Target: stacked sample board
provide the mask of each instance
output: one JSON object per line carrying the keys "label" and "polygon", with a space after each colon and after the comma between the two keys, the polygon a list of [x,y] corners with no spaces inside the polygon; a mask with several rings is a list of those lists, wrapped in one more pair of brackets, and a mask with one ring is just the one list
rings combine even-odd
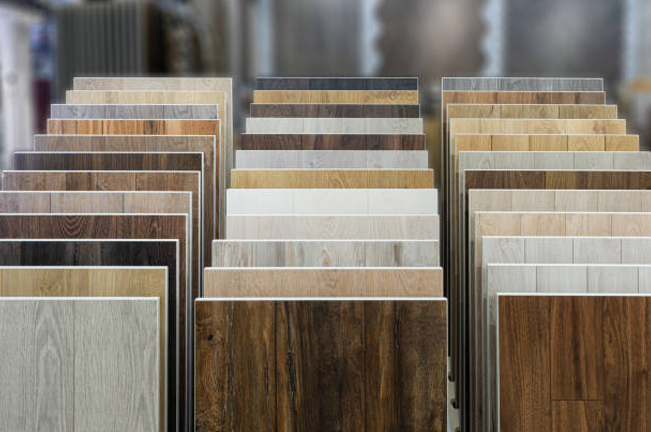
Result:
{"label": "stacked sample board", "polygon": [[460,408],[462,431],[544,431],[647,430],[648,345],[650,273],[651,200],[651,154],[640,151],[638,136],[626,134],[626,120],[617,118],[617,106],[607,104],[601,79],[529,78],[443,78],[442,87],[443,196],[446,211],[443,233],[446,286],[450,297],[452,375]]}
{"label": "stacked sample board", "polygon": [[225,239],[213,241],[212,266],[205,269],[203,298],[195,301],[195,424],[198,431],[219,430],[227,425],[232,430],[356,431],[361,430],[447,431],[447,303],[443,296],[443,272],[440,266],[440,225],[433,171],[429,167],[418,103],[418,83],[416,78],[258,78],[248,120],[226,195]]}
{"label": "stacked sample board", "polygon": [[202,296],[204,262],[211,262],[211,242],[222,234],[224,197],[232,160],[232,79],[224,78],[76,78],[64,104],[52,106],[46,134],[34,137],[34,150],[14,153],[14,169],[3,172],[0,211],[0,334],[2,340],[0,384],[4,398],[0,406],[0,430],[45,430],[86,431],[93,430],[194,431],[193,404],[194,300]]}

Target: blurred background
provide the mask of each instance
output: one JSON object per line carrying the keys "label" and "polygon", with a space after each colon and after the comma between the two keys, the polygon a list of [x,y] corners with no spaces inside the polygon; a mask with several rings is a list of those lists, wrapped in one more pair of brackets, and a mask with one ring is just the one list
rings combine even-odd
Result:
{"label": "blurred background", "polygon": [[428,147],[434,151],[439,139],[440,77],[470,75],[521,76],[576,76],[605,78],[609,103],[619,103],[629,121],[631,133],[641,133],[641,148],[651,148],[651,0],[190,0],[94,1],[72,0],[0,0],[0,147],[12,142],[13,149],[30,148],[31,134],[43,131],[50,103],[62,102],[74,76],[207,75],[234,76],[235,129],[244,122],[255,76],[342,76],[375,75],[420,77],[421,100],[428,132]]}

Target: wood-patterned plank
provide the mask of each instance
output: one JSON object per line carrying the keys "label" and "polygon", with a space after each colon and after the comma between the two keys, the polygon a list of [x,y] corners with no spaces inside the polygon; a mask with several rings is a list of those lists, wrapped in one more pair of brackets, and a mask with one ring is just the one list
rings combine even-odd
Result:
{"label": "wood-patterned plank", "polygon": [[[215,229],[223,229],[223,220],[220,227],[220,215],[224,213],[225,188],[217,183],[218,150],[216,138],[209,136],[178,136],[116,135],[112,136],[102,135],[35,135],[34,140],[34,147],[36,151],[49,152],[118,152],[123,153],[130,152],[137,153],[144,152],[187,153],[201,152],[204,156],[204,170],[205,176],[212,181],[214,190],[220,190],[219,198],[220,202],[218,211],[213,212],[213,217]],[[213,235],[217,238],[217,231]]]}
{"label": "wood-patterned plank", "polygon": [[[203,251],[206,261],[210,262],[210,243],[212,235],[218,235],[215,228],[212,224],[217,207],[217,192],[214,188],[214,184],[205,174],[203,170],[204,164],[202,153],[157,153],[151,152],[145,153],[83,152],[14,152],[14,166],[15,170],[34,171],[109,171],[113,170],[124,171],[177,171],[200,172],[202,184],[199,197],[202,203],[201,208],[205,210],[201,216],[208,236],[204,238],[205,245]],[[199,250],[201,243],[197,242],[193,245],[195,258],[200,258]]]}
{"label": "wood-patterned plank", "polygon": [[419,118],[246,118],[246,132],[254,134],[423,134],[423,120]]}
{"label": "wood-patterned plank", "polygon": [[306,103],[329,104],[419,104],[418,91],[349,90],[345,91],[333,90],[255,90],[253,103]]}
{"label": "wood-patterned plank", "polygon": [[[251,300],[206,299],[197,301],[196,335],[197,339],[197,431],[215,430],[225,425],[239,429],[264,429],[270,424],[301,431],[362,430],[370,428],[375,430],[444,431],[447,423],[445,394],[446,378],[446,304],[444,300],[433,299],[413,301],[407,299],[361,300]],[[261,365],[251,370],[250,364]]]}
{"label": "wood-patterned plank", "polygon": [[569,119],[585,119],[589,118],[602,119],[617,119],[617,105],[563,104],[448,104],[447,110],[448,119],[455,118],[510,118],[539,119],[546,118]]}
{"label": "wood-patterned plank", "polygon": [[604,91],[604,78],[584,78],[530,77],[443,77],[441,82],[443,91],[508,91],[512,92],[519,91],[523,92],[542,91],[552,92],[575,91]]}
{"label": "wood-patterned plank", "polygon": [[[583,149],[575,144],[587,140],[598,140],[598,145],[593,144],[593,151],[639,151],[639,135],[606,134],[592,135],[584,134],[486,134],[455,134],[455,142],[450,144],[455,153],[463,151],[497,151],[501,149],[499,145],[507,140],[516,140],[521,144],[509,151],[579,151]],[[570,140],[574,149],[570,150]],[[606,150],[607,145],[609,150]]]}
{"label": "wood-patterned plank", "polygon": [[161,368],[160,369],[160,393],[161,431],[167,431],[167,409],[176,409],[174,400],[168,399],[167,391],[172,385],[168,380],[176,381],[176,371],[168,371],[168,359],[174,352],[167,344],[169,335],[168,316],[168,306],[167,267],[142,267],[138,268],[114,267],[0,267],[0,297],[154,297],[159,299],[159,322],[160,330],[159,339]]}
{"label": "wood-patterned plank", "polygon": [[309,168],[332,169],[428,169],[428,156],[427,151],[403,150],[391,150],[387,151],[377,150],[244,150],[237,150],[236,155],[236,163],[235,168],[244,169],[263,169],[267,168],[280,169],[300,169]]}
{"label": "wood-patterned plank", "polygon": [[241,135],[241,150],[248,150],[425,150],[425,134],[410,135],[382,134],[250,134],[246,133]]}
{"label": "wood-patterned plank", "polygon": [[226,239],[273,239],[277,240],[290,239],[344,239],[373,240],[377,239],[394,240],[439,240],[440,231],[438,215],[321,215],[231,215],[227,216]]}
{"label": "wood-patterned plank", "polygon": [[217,267],[424,267],[439,266],[439,242],[435,240],[408,240],[404,241],[378,240],[355,241],[351,240],[284,240],[280,241],[264,240],[214,240],[213,245],[213,257],[212,266]]}
{"label": "wood-patterned plank", "polygon": [[[185,347],[187,342],[186,331],[190,331],[186,323],[186,306],[192,290],[188,250],[189,236],[187,229],[187,215],[145,215],[65,214],[0,214],[0,236],[5,239],[117,239],[176,239],[179,243],[179,256],[184,258],[179,261],[179,280],[184,281],[186,289],[180,291],[178,300],[179,332],[179,346]],[[179,423],[183,425],[188,416],[184,409],[189,390],[182,388],[179,399],[180,410]],[[186,383],[188,362],[182,348],[179,364],[179,382]]]}
{"label": "wood-patterned plank", "polygon": [[425,268],[309,268],[227,268],[209,267],[204,270],[204,296],[217,298],[262,297],[388,297],[398,294],[405,297],[443,297],[442,269],[433,267]]}
{"label": "wood-patterned plank", "polygon": [[12,373],[0,375],[2,389],[2,425],[8,430],[36,430],[44,428],[51,431],[122,430],[160,431],[160,381],[158,300],[145,298],[83,299],[45,299],[5,298],[0,300],[0,318],[3,330],[1,336],[3,349],[1,354],[3,367]]}
{"label": "wood-patterned plank", "polygon": [[260,104],[252,103],[250,106],[250,117],[285,117],[308,118],[420,118],[420,106],[417,104],[403,105],[391,104],[303,104]]}
{"label": "wood-patterned plank", "polygon": [[414,91],[418,90],[418,78],[414,77],[407,77],[403,78],[397,77],[258,77],[255,81],[255,88],[261,90],[410,90]]}
{"label": "wood-patterned plank", "polygon": [[51,104],[50,118],[55,119],[162,119],[197,120],[220,119],[219,112],[219,106],[206,104],[201,105],[175,104],[105,104],[101,105],[83,104]]}
{"label": "wood-patterned plank", "polygon": [[251,189],[280,188],[363,188],[371,189],[376,188],[421,188],[433,188],[433,170],[311,170],[307,169],[301,170],[283,170],[279,169],[259,170],[251,170],[233,169],[232,174],[232,188],[247,188]]}

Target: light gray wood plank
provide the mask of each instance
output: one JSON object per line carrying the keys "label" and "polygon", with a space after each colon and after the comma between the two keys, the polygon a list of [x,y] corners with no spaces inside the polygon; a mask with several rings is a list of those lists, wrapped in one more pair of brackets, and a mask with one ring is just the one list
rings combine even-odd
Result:
{"label": "light gray wood plank", "polygon": [[566,266],[557,265],[549,266],[537,266],[536,275],[536,292],[559,293],[575,292],[578,286],[586,289],[587,285],[587,270],[585,266],[574,266],[570,265]]}
{"label": "light gray wood plank", "polygon": [[[614,152],[609,152],[604,151],[600,152],[573,152],[574,162],[574,169],[613,169],[613,164]],[[628,169],[624,165],[621,169]]]}
{"label": "light gray wood plank", "polygon": [[508,169],[514,167],[525,169],[534,169],[534,152],[512,151],[514,152],[494,152],[494,169]]}
{"label": "light gray wood plank", "polygon": [[74,424],[78,431],[107,430],[157,431],[160,427],[159,391],[159,335],[158,298],[133,300],[92,300],[85,302],[76,301],[74,305],[74,332],[75,350],[74,355],[75,411]]}
{"label": "light gray wood plank", "polygon": [[599,192],[595,191],[581,190],[582,191],[572,190],[555,190],[555,201],[554,210],[559,211],[570,211],[593,212],[599,211]]}
{"label": "light gray wood plank", "polygon": [[573,158],[568,156],[565,152],[535,152],[534,157],[534,169],[572,169],[574,166],[574,162]]}
{"label": "light gray wood plank", "polygon": [[541,191],[513,190],[512,194],[512,209],[527,209],[525,211],[545,211],[550,208],[554,208],[555,202],[555,193],[552,191]]}
{"label": "light gray wood plank", "polygon": [[236,153],[236,167],[242,169],[303,169],[307,168],[336,169],[359,169],[368,168],[367,161],[367,150],[344,150],[340,151],[336,150],[238,150]]}
{"label": "light gray wood plank", "polygon": [[525,262],[530,263],[543,263],[547,264],[560,263],[571,263],[573,259],[573,244],[571,238],[545,237],[539,238],[524,238],[525,250]]}
{"label": "light gray wood plank", "polygon": [[226,239],[390,239],[394,240],[411,239],[420,239],[439,240],[439,220],[438,215],[391,216],[375,215],[353,215],[331,216],[305,215],[228,215]]}
{"label": "light gray wood plank", "polygon": [[446,90],[467,91],[604,91],[604,82],[602,78],[560,78],[552,77],[548,78],[544,77],[442,77],[442,88],[445,92]]}
{"label": "light gray wood plank", "polygon": [[174,104],[111,104],[99,105],[77,104],[52,104],[50,118],[57,119],[204,119],[208,120],[215,119],[220,119],[219,114],[219,106],[206,104],[202,105]]}
{"label": "light gray wood plank", "polygon": [[578,263],[603,264],[622,263],[622,238],[585,238],[581,239],[575,238],[573,241],[573,262]]}
{"label": "light gray wood plank", "polygon": [[600,191],[596,192],[598,196],[598,212],[643,212],[642,201],[643,191],[633,190],[619,190],[617,191]]}
{"label": "light gray wood plank", "polygon": [[424,169],[429,168],[428,161],[428,154],[427,150],[369,150],[366,152],[367,158],[367,163],[366,167],[370,169]]}
{"label": "light gray wood plank", "polygon": [[645,151],[640,152],[615,152],[613,156],[613,168],[617,170],[622,169],[643,170],[651,164],[651,152]]}
{"label": "light gray wood plank", "polygon": [[246,118],[246,132],[252,134],[380,134],[423,134],[423,121],[419,118]]}
{"label": "light gray wood plank", "polygon": [[279,241],[259,240],[214,240],[213,245],[213,266],[224,267],[322,267],[337,266],[360,267],[422,267],[439,265],[439,242],[434,240],[413,240],[403,241],[381,240],[368,241],[328,240],[285,240]]}
{"label": "light gray wood plank", "polygon": [[636,237],[621,238],[621,263],[626,264],[644,264],[651,258],[651,242],[648,238]]}
{"label": "light gray wood plank", "polygon": [[639,290],[639,268],[636,266],[627,266],[602,265],[598,266],[587,266],[587,273],[588,293],[608,294],[615,293],[637,293]]}

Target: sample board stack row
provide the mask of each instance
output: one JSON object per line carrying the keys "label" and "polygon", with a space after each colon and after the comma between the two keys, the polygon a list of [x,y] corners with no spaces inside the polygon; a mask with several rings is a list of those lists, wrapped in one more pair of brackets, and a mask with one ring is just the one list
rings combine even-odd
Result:
{"label": "sample board stack row", "polygon": [[452,356],[464,431],[640,430],[646,422],[648,375],[648,352],[651,283],[648,252],[651,240],[651,154],[639,151],[639,137],[626,134],[626,121],[617,117],[617,106],[607,104],[602,79],[528,78],[443,78],[442,98],[446,215],[446,254],[452,317]]}
{"label": "sample board stack row", "polygon": [[437,191],[433,187],[433,170],[428,169],[422,121],[419,116],[417,78],[259,78],[235,163],[227,195],[225,239],[213,242],[212,266],[204,273],[204,298],[196,301],[196,427],[200,431],[219,430],[222,425],[234,425],[236,430],[364,430],[443,431],[447,429],[447,303],[443,296],[443,276],[439,261],[439,223]]}
{"label": "sample board stack row", "polygon": [[47,134],[34,137],[34,151],[15,153],[14,170],[4,171],[0,205],[0,286],[0,296],[22,299],[0,299],[0,343],[3,368],[0,381],[5,397],[0,407],[1,430],[88,430],[193,431],[193,304],[202,293],[203,262],[211,262],[211,240],[219,238],[224,193],[232,157],[232,80],[228,78],[77,78],[63,105],[52,105]]}

